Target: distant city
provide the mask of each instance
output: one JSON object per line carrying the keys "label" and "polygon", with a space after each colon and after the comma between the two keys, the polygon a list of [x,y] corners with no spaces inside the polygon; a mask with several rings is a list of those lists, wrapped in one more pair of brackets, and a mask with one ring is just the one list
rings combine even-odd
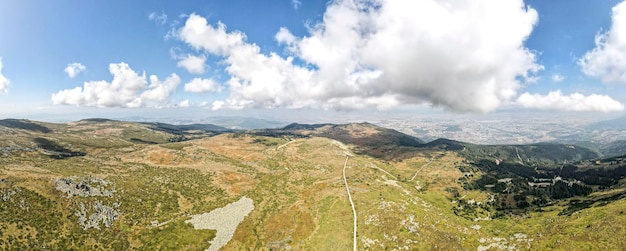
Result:
{"label": "distant city", "polygon": [[586,118],[571,118],[563,117],[551,118],[546,116],[541,118],[529,120],[525,118],[509,118],[476,120],[478,119],[457,119],[453,120],[441,119],[414,119],[382,120],[374,123],[384,127],[392,128],[407,134],[429,141],[439,138],[446,138],[476,144],[523,144],[543,142],[555,142],[574,143],[579,142],[606,143],[619,140],[626,140],[626,117],[606,120],[601,120]]}

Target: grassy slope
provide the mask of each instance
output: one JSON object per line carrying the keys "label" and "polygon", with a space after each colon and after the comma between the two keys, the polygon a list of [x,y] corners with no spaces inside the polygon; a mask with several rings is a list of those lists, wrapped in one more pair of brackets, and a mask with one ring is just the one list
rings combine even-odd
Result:
{"label": "grassy slope", "polygon": [[[240,225],[225,250],[257,249],[342,250],[351,249],[352,217],[341,175],[346,148],[339,143],[325,138],[300,139],[278,150],[278,146],[287,143],[287,139],[235,134],[226,134],[204,139],[155,145],[135,142],[129,138],[137,138],[147,142],[165,143],[171,135],[130,123],[117,122],[97,123],[80,122],[70,127],[52,124],[53,132],[14,130],[1,136],[14,144],[28,145],[33,138],[44,137],[68,149],[86,152],[87,156],[53,159],[38,151],[28,152],[15,151],[0,160],[0,177],[9,182],[0,183],[0,193],[21,190],[7,200],[0,200],[0,249],[39,249],[45,246],[54,249],[181,249],[194,250],[206,248],[216,232],[209,230],[195,230],[185,222],[189,215],[207,212],[237,200],[244,194],[255,201],[255,209]],[[357,155],[349,159],[347,174],[358,215],[358,249],[378,250],[395,248],[453,250],[475,249],[480,246],[501,244],[501,248],[513,246],[520,249],[585,249],[614,250],[626,246],[626,216],[622,211],[626,203],[623,199],[608,203],[596,203],[569,216],[559,214],[570,205],[565,201],[524,217],[507,217],[486,221],[475,221],[454,215],[453,208],[457,199],[449,192],[455,189],[464,200],[486,202],[490,196],[485,192],[463,190],[456,180],[463,175],[457,168],[465,159],[452,152],[425,150],[412,158],[397,162],[382,161],[365,155]],[[98,176],[113,182],[117,191],[112,198],[67,198],[53,188],[55,178],[69,176]],[[94,203],[94,199],[107,203],[119,203],[120,216],[111,228],[82,230],[74,213],[80,203]],[[476,215],[486,216],[490,212],[480,212]],[[414,181],[409,180],[421,168]],[[153,226],[153,221],[158,221],[161,226]]]}

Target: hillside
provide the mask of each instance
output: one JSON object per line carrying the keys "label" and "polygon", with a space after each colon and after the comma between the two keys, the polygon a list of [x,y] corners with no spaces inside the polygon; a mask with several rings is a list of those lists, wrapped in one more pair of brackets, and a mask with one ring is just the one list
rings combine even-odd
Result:
{"label": "hillside", "polygon": [[428,143],[392,130],[365,123],[340,125],[290,125],[280,129],[232,131],[201,125],[174,125],[90,119],[61,124],[22,120],[2,120],[0,130],[0,249],[31,250],[43,249],[114,250],[200,250],[219,247],[223,250],[345,250],[353,248],[353,214],[348,192],[356,210],[357,246],[360,250],[519,250],[572,249],[618,250],[626,245],[626,240],[614,236],[626,236],[626,217],[622,209],[626,207],[625,158],[599,159],[591,151],[574,146],[546,144],[510,146],[479,146],[442,139]]}
{"label": "hillside", "polygon": [[280,129],[269,129],[254,131],[251,133],[259,135],[276,136],[296,136],[300,137],[309,136],[323,137],[333,139],[343,143],[355,146],[354,152],[366,154],[376,158],[391,159],[400,159],[408,157],[417,149],[424,146],[424,142],[418,138],[401,133],[395,130],[380,127],[369,123],[335,124],[314,124],[310,125],[293,123]]}

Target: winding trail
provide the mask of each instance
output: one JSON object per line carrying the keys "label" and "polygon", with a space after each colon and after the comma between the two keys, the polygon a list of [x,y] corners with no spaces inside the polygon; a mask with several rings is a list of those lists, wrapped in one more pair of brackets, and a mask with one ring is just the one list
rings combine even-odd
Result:
{"label": "winding trail", "polygon": [[348,195],[349,200],[352,208],[354,222],[353,241],[353,251],[357,251],[357,216],[356,211],[350,192],[346,177],[346,169],[348,160],[350,156],[346,156],[346,158],[343,169],[343,177],[346,188]]}
{"label": "winding trail", "polygon": [[276,148],[276,151],[281,150],[279,149],[283,148],[296,141],[295,139],[291,139],[291,140],[286,143],[285,143],[281,145]]}
{"label": "winding trail", "polygon": [[413,181],[416,177],[417,175],[423,168],[428,166],[433,163],[435,157],[431,157],[431,158],[428,163],[425,164],[420,167],[413,176],[410,180],[411,181]]}
{"label": "winding trail", "polygon": [[380,171],[390,176],[392,179],[397,180],[397,177],[396,177],[390,173],[383,169],[379,167],[374,164],[370,163],[370,167],[371,167]]}
{"label": "winding trail", "polygon": [[425,164],[420,167],[413,176],[410,180],[411,181],[413,181],[416,177],[419,172],[424,168],[430,165],[434,162],[435,159],[437,159],[441,158],[445,156],[445,150],[444,152],[439,154],[439,155],[431,157],[431,158],[428,163]]}

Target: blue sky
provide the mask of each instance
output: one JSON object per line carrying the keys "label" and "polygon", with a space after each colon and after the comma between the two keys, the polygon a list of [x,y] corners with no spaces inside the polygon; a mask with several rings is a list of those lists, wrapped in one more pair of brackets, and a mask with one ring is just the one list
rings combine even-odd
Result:
{"label": "blue sky", "polygon": [[626,100],[626,42],[626,4],[613,0],[594,1],[484,0],[461,3],[457,1],[325,1],[90,1],[0,0],[0,117],[47,113],[53,114],[82,113],[92,117],[106,117],[112,114],[166,114],[195,113],[216,114],[255,113],[280,114],[283,110],[309,111],[366,111],[390,113],[415,109],[421,111],[480,114],[515,109],[534,111],[603,112],[622,113]]}

